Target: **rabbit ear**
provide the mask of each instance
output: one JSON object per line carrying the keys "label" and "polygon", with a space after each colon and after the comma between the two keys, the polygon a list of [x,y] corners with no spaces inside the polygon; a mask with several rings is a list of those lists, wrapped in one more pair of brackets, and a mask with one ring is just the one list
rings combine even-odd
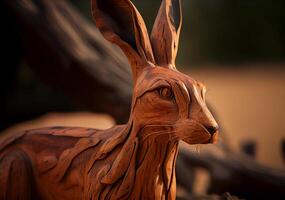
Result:
{"label": "rabbit ear", "polygon": [[163,0],[154,25],[151,36],[151,40],[154,53],[156,61],[156,63],[162,66],[170,68],[175,68],[175,61],[177,53],[178,47],[179,38],[182,22],[182,13],[181,4],[180,0]]}
{"label": "rabbit ear", "polygon": [[146,66],[147,62],[154,62],[153,54],[147,30],[143,19],[140,14],[130,0],[92,0],[92,13],[96,24],[99,29],[107,40],[118,45],[123,51],[128,58],[132,67],[134,79],[137,77],[142,67]]}

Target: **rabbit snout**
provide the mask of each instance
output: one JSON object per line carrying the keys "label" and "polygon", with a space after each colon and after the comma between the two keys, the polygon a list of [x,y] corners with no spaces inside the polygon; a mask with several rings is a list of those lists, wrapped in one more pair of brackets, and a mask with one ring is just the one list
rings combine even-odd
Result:
{"label": "rabbit snout", "polygon": [[185,142],[189,144],[203,144],[214,143],[217,141],[218,133],[218,127],[207,127],[196,121],[191,119],[180,119],[176,124],[176,132],[177,136]]}

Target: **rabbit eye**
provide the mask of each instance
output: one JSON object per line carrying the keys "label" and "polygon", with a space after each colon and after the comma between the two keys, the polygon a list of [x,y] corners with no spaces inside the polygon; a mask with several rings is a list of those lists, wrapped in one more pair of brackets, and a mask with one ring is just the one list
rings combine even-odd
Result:
{"label": "rabbit eye", "polygon": [[162,98],[170,100],[174,98],[174,95],[171,89],[166,87],[161,88],[159,90],[159,94]]}

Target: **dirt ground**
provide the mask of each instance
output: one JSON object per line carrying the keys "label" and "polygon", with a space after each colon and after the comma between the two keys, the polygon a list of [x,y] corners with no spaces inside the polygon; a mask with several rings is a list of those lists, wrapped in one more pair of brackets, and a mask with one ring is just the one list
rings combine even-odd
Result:
{"label": "dirt ground", "polygon": [[[285,64],[272,69],[267,67],[257,66],[260,68],[255,68],[251,66],[238,70],[228,69],[227,67],[216,70],[210,70],[208,69],[188,71],[192,76],[206,84],[208,89],[207,97],[209,102],[215,113],[222,128],[222,132],[227,138],[233,148],[239,150],[241,142],[252,140],[257,142],[257,160],[265,165],[277,168],[285,169],[285,164],[281,158],[280,150],[281,138],[285,139]],[[66,114],[52,113],[33,121],[20,124],[5,131],[5,133],[15,132],[26,129],[51,126],[57,126],[61,125],[68,126],[83,126],[104,129],[113,126],[114,122],[109,116],[86,113],[80,113]]]}

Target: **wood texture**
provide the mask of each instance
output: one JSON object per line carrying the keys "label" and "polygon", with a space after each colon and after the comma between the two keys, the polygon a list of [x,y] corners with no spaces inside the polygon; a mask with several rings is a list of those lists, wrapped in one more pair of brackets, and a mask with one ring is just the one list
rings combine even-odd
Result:
{"label": "wood texture", "polygon": [[[12,199],[15,195],[21,199],[30,199],[31,195],[38,199],[152,199],[175,199],[176,193],[176,185],[175,166],[179,140],[183,140],[190,144],[203,144],[216,142],[218,125],[209,111],[205,103],[205,85],[176,70],[174,64],[177,45],[168,44],[177,44],[178,38],[176,23],[159,23],[162,29],[169,25],[168,29],[177,33],[162,35],[154,34],[151,40],[155,39],[156,44],[151,43],[142,18],[132,3],[128,0],[92,0],[92,11],[96,23],[105,38],[121,47],[128,58],[132,67],[133,77],[135,81],[130,118],[126,125],[116,126],[107,130],[96,130],[85,128],[69,128],[57,127],[26,131],[1,140],[0,147],[0,164],[1,168],[0,175],[0,199]],[[177,13],[181,16],[180,2],[164,0],[158,16],[158,20],[162,22],[177,18]],[[23,189],[11,192],[11,188],[18,188],[19,184],[27,186]],[[170,49],[156,47],[159,40],[164,48],[168,45]],[[170,55],[164,51],[172,52],[172,56],[165,59],[164,55]],[[157,49],[154,55],[152,49]],[[16,177],[21,177],[19,182]],[[166,8],[166,12],[161,10]]]}

